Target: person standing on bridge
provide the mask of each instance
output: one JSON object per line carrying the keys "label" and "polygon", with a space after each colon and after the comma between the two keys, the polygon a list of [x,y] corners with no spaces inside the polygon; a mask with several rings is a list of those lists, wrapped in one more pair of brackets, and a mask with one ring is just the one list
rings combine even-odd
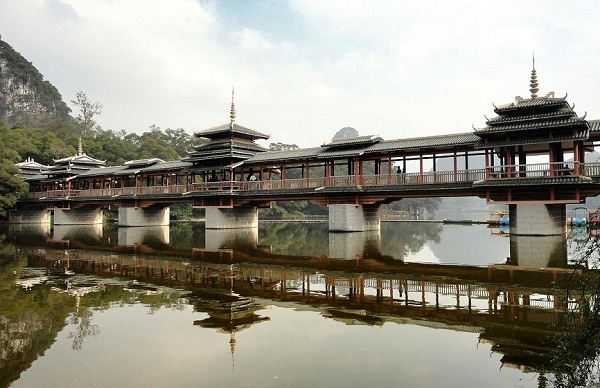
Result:
{"label": "person standing on bridge", "polygon": [[257,177],[254,174],[252,169],[250,169],[249,174],[247,177],[247,181],[257,181]]}

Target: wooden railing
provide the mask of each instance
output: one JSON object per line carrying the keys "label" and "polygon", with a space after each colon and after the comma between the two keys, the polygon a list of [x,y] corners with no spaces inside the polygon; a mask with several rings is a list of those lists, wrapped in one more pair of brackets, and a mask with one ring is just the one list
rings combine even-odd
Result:
{"label": "wooden railing", "polygon": [[488,179],[510,179],[566,176],[575,174],[577,170],[581,176],[600,177],[600,162],[575,165],[573,161],[564,163],[542,163],[522,165],[503,165],[477,169],[454,171],[442,171],[418,173],[383,174],[358,176],[354,175],[276,180],[252,181],[235,181],[201,182],[191,184],[156,186],[96,188],[92,189],[61,189],[27,193],[29,198],[49,198],[115,196],[124,195],[180,194],[203,191],[241,191],[288,190],[298,189],[334,187],[410,185],[470,182]]}
{"label": "wooden railing", "polygon": [[[487,179],[503,179],[526,178],[551,177],[574,175],[579,175],[598,176],[598,168],[597,163],[593,163],[585,164],[572,162],[563,162],[541,163],[521,165],[517,164],[513,165],[502,165],[487,168]],[[589,175],[586,169],[586,165],[594,170],[595,174]]]}

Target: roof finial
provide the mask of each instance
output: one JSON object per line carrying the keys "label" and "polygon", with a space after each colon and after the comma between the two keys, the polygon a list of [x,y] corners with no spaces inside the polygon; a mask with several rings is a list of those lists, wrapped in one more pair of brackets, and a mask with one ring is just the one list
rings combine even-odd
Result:
{"label": "roof finial", "polygon": [[233,126],[235,122],[236,115],[235,111],[234,96],[234,87],[232,87],[232,99],[230,115],[231,121],[231,127],[233,130]]}
{"label": "roof finial", "polygon": [[79,156],[83,155],[82,139],[80,135],[78,142],[77,152],[77,156]]}
{"label": "roof finial", "polygon": [[537,76],[535,68],[535,54],[533,54],[533,68],[531,73],[531,77],[530,86],[531,86],[530,90],[531,94],[531,98],[536,98],[538,97],[537,93],[539,89],[538,86]]}

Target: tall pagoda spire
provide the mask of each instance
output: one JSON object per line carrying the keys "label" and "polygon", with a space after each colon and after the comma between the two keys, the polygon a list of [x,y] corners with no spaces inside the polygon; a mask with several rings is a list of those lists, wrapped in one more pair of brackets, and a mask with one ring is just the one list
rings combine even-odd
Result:
{"label": "tall pagoda spire", "polygon": [[79,156],[83,155],[82,139],[80,135],[78,142],[77,152],[77,156]]}
{"label": "tall pagoda spire", "polygon": [[233,129],[233,126],[235,122],[236,115],[235,111],[234,96],[234,87],[232,87],[232,100],[231,104],[230,117],[231,121],[230,124],[230,128]]}
{"label": "tall pagoda spire", "polygon": [[536,98],[538,97],[537,93],[539,89],[538,86],[537,76],[535,68],[535,55],[533,55],[533,68],[531,73],[530,90],[531,94],[531,98]]}

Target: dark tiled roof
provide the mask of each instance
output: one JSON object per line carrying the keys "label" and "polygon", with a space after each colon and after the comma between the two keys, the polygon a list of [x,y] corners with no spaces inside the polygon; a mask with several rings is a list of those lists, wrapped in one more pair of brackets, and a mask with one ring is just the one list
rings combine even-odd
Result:
{"label": "dark tiled roof", "polygon": [[429,149],[466,146],[472,146],[480,140],[474,133],[470,132],[471,133],[462,133],[437,136],[402,139],[383,141],[376,144],[368,148],[365,152],[365,154],[399,150]]}
{"label": "dark tiled roof", "polygon": [[384,153],[390,151],[413,151],[421,149],[434,149],[438,148],[443,149],[466,146],[473,146],[481,139],[473,133],[460,133],[448,135],[380,141],[367,147],[353,148],[338,150],[329,150],[324,147],[279,151],[270,151],[258,154],[247,160],[246,163],[259,163],[283,161],[291,161],[301,159],[343,158],[348,157],[372,154]]}
{"label": "dark tiled roof", "polygon": [[600,132],[600,120],[588,120],[588,123],[590,127],[590,131],[593,132]]}
{"label": "dark tiled roof", "polygon": [[589,135],[588,131],[583,131],[575,135],[571,132],[565,132],[557,134],[555,133],[550,136],[550,133],[541,133],[543,134],[512,136],[509,141],[505,137],[499,138],[488,138],[486,143],[481,139],[475,146],[476,149],[480,149],[496,147],[500,147],[518,145],[527,145],[536,144],[553,143],[565,141],[576,141],[587,140]]}
{"label": "dark tiled roof", "polygon": [[560,106],[566,104],[566,97],[562,98],[546,97],[538,97],[536,98],[524,99],[520,99],[513,102],[496,107],[494,111],[498,114],[513,111],[520,110],[524,108],[529,108],[534,107],[538,108],[541,107]]}
{"label": "dark tiled roof", "polygon": [[358,146],[360,145],[365,146],[377,143],[383,140],[381,137],[374,135],[370,135],[366,136],[361,136],[345,138],[341,138],[333,139],[329,142],[325,143],[321,146],[330,149],[342,147],[354,146]]}
{"label": "dark tiled roof", "polygon": [[267,139],[271,136],[266,134],[247,128],[234,123],[229,123],[217,126],[204,130],[196,132],[195,135],[196,137],[215,138],[224,137],[222,136],[232,134],[252,139]]}
{"label": "dark tiled roof", "polygon": [[181,160],[198,164],[205,166],[208,164],[212,165],[218,165],[220,160],[223,166],[229,165],[233,159],[237,161],[249,159],[258,153],[263,153],[267,151],[264,147],[249,140],[236,138],[232,139],[214,140],[209,143],[196,147],[194,152],[190,152],[188,156]]}
{"label": "dark tiled roof", "polygon": [[477,133],[504,132],[508,132],[528,130],[532,130],[554,128],[572,126],[581,126],[583,129],[588,127],[587,121],[584,118],[570,117],[559,119],[519,122],[496,124],[487,127]]}
{"label": "dark tiled roof", "polygon": [[224,140],[217,140],[195,147],[195,151],[187,153],[190,155],[195,155],[209,152],[213,152],[215,150],[237,148],[249,150],[257,152],[262,152],[267,151],[267,149],[258,144],[249,141],[245,141],[237,139],[228,139]]}
{"label": "dark tiled roof", "polygon": [[185,167],[190,166],[190,163],[183,161],[177,160],[179,161],[172,161],[155,164],[147,167],[141,168],[140,169],[141,172],[145,172],[166,171],[170,171],[183,169]]}
{"label": "dark tiled roof", "polygon": [[307,159],[316,158],[323,149],[320,147],[315,147],[313,148],[306,148],[289,150],[275,151],[270,151],[256,154],[245,162],[249,163],[259,163],[268,162],[285,161],[301,159]]}
{"label": "dark tiled roof", "polygon": [[325,150],[317,155],[317,158],[322,159],[336,158],[355,157],[363,155],[365,151],[365,147],[361,147],[360,149],[353,148],[349,149],[341,149]]}
{"label": "dark tiled roof", "polygon": [[564,110],[560,110],[544,113],[521,115],[503,115],[492,118],[487,120],[487,125],[498,123],[518,122],[529,121],[536,121],[544,119],[556,118],[563,117],[575,117],[576,115],[572,109]]}
{"label": "dark tiled roof", "polygon": [[55,165],[79,164],[89,166],[89,165],[96,166],[104,165],[105,161],[100,160],[96,159],[90,157],[85,154],[77,155],[65,158],[54,160]]}
{"label": "dark tiled roof", "polygon": [[491,119],[487,119],[487,124],[505,123],[514,122],[529,121],[533,121],[563,117],[575,117],[577,116],[572,109],[561,109],[555,111],[543,113],[530,114],[522,115],[505,115],[493,117]]}
{"label": "dark tiled roof", "polygon": [[80,173],[78,176],[82,178],[86,178],[107,175],[116,174],[124,170],[128,170],[127,166],[114,166],[112,167],[102,167],[90,169],[86,171]]}
{"label": "dark tiled roof", "polygon": [[144,167],[155,164],[160,163],[164,163],[164,160],[157,158],[147,158],[149,159],[144,159],[132,160],[125,162],[124,165],[129,167],[131,168]]}

